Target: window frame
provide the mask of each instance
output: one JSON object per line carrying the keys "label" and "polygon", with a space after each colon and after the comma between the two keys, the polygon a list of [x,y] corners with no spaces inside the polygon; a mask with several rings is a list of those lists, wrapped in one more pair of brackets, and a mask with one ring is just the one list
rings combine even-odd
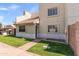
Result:
{"label": "window frame", "polygon": [[[49,34],[50,32],[54,32],[57,33],[58,32],[58,28],[57,25],[52,25],[48,25],[48,30]],[[54,29],[56,30],[54,31],[50,31],[50,29]],[[50,28],[49,27],[50,26]]]}
{"label": "window frame", "polygon": [[[51,8],[48,8],[47,13],[48,11],[47,16],[49,17],[52,16],[58,16],[59,14],[59,8],[55,7]],[[48,14],[52,12],[53,11],[50,12],[49,10],[53,9],[51,10],[56,9],[57,9],[57,14],[56,15],[52,14],[50,15]],[[56,11],[55,10],[55,12],[56,12]]]}
{"label": "window frame", "polygon": [[[19,28],[19,32],[26,32],[26,30],[25,25],[20,25]],[[23,27],[24,27],[24,29],[20,28]]]}

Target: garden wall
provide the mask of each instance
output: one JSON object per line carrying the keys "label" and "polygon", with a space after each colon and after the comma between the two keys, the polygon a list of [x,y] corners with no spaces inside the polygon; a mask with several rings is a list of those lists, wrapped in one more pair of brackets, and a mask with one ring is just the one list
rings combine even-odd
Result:
{"label": "garden wall", "polygon": [[74,52],[74,54],[79,56],[79,22],[76,22],[76,23],[68,26],[68,41]]}

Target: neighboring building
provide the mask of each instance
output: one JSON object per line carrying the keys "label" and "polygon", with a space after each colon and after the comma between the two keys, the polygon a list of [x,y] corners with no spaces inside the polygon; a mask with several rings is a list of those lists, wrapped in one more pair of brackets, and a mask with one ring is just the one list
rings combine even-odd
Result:
{"label": "neighboring building", "polygon": [[13,25],[7,25],[3,27],[0,29],[1,34],[0,32],[0,34],[5,35],[16,35],[16,27]]}

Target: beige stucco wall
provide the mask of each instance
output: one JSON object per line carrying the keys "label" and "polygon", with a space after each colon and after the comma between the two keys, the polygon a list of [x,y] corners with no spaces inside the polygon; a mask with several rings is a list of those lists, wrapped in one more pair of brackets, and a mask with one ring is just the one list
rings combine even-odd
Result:
{"label": "beige stucco wall", "polygon": [[68,29],[68,25],[71,25],[78,21],[79,21],[79,3],[66,3],[65,6],[65,20],[66,18],[65,23],[65,25],[66,29],[65,27],[66,31],[67,35],[66,35],[68,39],[68,31],[69,33]]}
{"label": "beige stucco wall", "polygon": [[[35,32],[35,25],[31,24],[27,25],[25,25],[25,32],[23,33],[30,34],[34,34]],[[16,25],[16,31],[18,34],[19,30],[19,26],[21,25]],[[21,33],[22,33],[22,32],[21,31]]]}
{"label": "beige stucco wall", "polygon": [[[35,38],[35,25],[34,24],[25,25],[25,32],[19,32],[19,27],[20,25],[16,25],[16,36],[19,36],[19,37],[26,37],[26,38]],[[21,24],[22,25],[22,24]]]}
{"label": "beige stucco wall", "polygon": [[[64,33],[65,31],[64,32],[65,28],[65,20],[64,16],[65,18],[64,13],[64,4],[53,4],[55,3],[51,4],[52,3],[48,4],[44,3],[46,4],[40,4],[40,9],[39,7],[40,11],[39,13],[40,19],[40,33],[48,33],[48,25],[54,25],[54,24],[58,25],[58,32],[60,33]],[[58,8],[58,13],[60,13],[56,16],[48,16],[48,10],[49,8],[53,8],[56,7]]]}
{"label": "beige stucco wall", "polygon": [[[39,17],[40,17],[40,26],[39,26],[39,31],[41,34],[50,34],[50,33],[48,33],[48,25],[53,25],[53,24],[57,24],[58,25],[58,34],[65,34],[67,39],[68,38],[68,25],[70,25],[76,22],[79,21],[79,13],[78,12],[79,12],[79,3],[51,3],[49,4],[49,3],[43,3],[43,4],[40,4],[40,8],[39,9],[41,10],[39,11]],[[58,8],[59,14],[57,16],[48,16],[48,10],[49,8],[54,8],[54,7],[57,7]],[[54,34],[56,36],[55,33]],[[46,35],[45,35],[46,36]],[[48,35],[47,36],[48,36]],[[49,35],[50,36],[50,35]],[[57,36],[58,36],[58,35]],[[68,41],[68,40],[67,41]]]}
{"label": "beige stucco wall", "polygon": [[65,5],[65,17],[67,20],[67,24],[69,25],[73,24],[77,21],[79,20],[79,3],[69,3]]}
{"label": "beige stucco wall", "polygon": [[[49,38],[60,39],[66,39],[65,32],[65,4],[61,3],[41,3],[40,6],[39,11],[40,9],[39,14],[40,21],[39,26],[39,37],[45,38]],[[58,15],[54,16],[48,16],[48,9],[50,8],[54,8],[57,7],[58,9]],[[48,25],[57,25],[58,30],[57,28],[58,32],[51,32],[53,33],[49,32],[48,31]]]}

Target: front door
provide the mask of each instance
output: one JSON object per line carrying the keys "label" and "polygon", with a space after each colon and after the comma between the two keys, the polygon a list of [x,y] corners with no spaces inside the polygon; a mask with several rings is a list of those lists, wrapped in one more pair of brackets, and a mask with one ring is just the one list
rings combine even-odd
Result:
{"label": "front door", "polygon": [[35,37],[38,38],[38,31],[39,27],[38,24],[36,24],[35,29]]}

